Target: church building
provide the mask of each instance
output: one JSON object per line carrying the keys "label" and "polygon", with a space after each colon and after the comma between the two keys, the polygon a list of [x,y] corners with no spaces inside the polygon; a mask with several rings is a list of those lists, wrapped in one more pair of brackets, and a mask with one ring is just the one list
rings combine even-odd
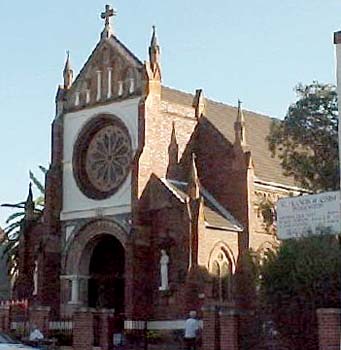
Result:
{"label": "church building", "polygon": [[105,23],[98,43],[76,78],[68,54],[63,73],[63,85],[59,86],[56,98],[56,113],[52,123],[52,141],[51,162],[46,178],[45,209],[41,217],[27,215],[27,220],[32,221],[22,237],[21,245],[34,237],[34,244],[28,244],[21,250],[19,270],[15,291],[17,298],[27,298],[37,305],[50,306],[55,315],[69,316],[81,307],[114,309],[115,314],[121,315],[125,329],[134,329],[142,321],[149,320],[163,328],[172,327],[192,310],[200,311],[203,306],[213,303],[234,305],[241,297],[235,278],[242,256],[250,249],[261,254],[279,243],[276,238],[275,204],[278,198],[301,192],[292,178],[284,175],[278,158],[271,156],[266,140],[273,118],[243,110],[240,101],[236,107],[206,99],[200,88],[191,95],[162,85],[161,51],[155,27],[152,31],[148,61],[142,62],[119,39],[109,21],[115,12],[107,5],[102,17]]}

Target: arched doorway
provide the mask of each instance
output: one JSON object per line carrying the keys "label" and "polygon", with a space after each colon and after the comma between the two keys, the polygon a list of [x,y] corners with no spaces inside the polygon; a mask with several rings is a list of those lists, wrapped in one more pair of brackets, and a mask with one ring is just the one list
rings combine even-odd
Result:
{"label": "arched doorway", "polygon": [[96,237],[96,243],[93,248],[89,263],[88,299],[88,304],[90,307],[103,308],[114,308],[116,313],[122,313],[124,310],[124,283],[125,253],[124,248],[118,239],[111,235],[107,234],[104,234],[99,237]]}

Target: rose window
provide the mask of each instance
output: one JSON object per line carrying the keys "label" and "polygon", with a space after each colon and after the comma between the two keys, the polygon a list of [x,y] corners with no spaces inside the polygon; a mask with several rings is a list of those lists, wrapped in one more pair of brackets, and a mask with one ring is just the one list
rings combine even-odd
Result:
{"label": "rose window", "polygon": [[97,118],[84,128],[85,131],[79,136],[76,148],[76,153],[74,165],[77,183],[83,192],[90,197],[100,199],[106,198],[116,192],[125,180],[130,170],[132,154],[131,142],[128,131],[122,122],[116,118],[107,115]]}

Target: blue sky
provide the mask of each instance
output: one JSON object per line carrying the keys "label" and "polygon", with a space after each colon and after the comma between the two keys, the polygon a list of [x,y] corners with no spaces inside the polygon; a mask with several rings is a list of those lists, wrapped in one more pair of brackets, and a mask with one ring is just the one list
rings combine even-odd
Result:
{"label": "blue sky", "polygon": [[[206,96],[219,101],[235,105],[239,97],[244,103],[244,108],[283,118],[288,106],[296,98],[293,89],[298,82],[309,83],[314,80],[335,83],[334,47],[332,41],[333,32],[341,28],[341,1],[333,0],[238,0],[218,0],[214,1],[194,0],[174,0],[170,1],[150,0],[116,0],[112,5],[117,9],[118,15],[115,20],[115,30],[119,38],[142,60],[146,59],[152,24],[156,24],[162,52],[163,84],[190,92],[203,87]],[[77,74],[97,42],[103,25],[98,15],[104,8],[105,2],[97,0],[19,1],[0,0],[0,13],[1,52],[0,59],[0,115],[1,123],[0,146],[0,203],[19,201],[26,197],[29,179],[28,174],[29,168],[39,174],[38,164],[48,165],[50,157],[50,125],[54,116],[54,98],[57,86],[61,81],[66,49],[70,49],[73,68]],[[0,226],[4,226],[5,219],[9,212],[0,207]]]}

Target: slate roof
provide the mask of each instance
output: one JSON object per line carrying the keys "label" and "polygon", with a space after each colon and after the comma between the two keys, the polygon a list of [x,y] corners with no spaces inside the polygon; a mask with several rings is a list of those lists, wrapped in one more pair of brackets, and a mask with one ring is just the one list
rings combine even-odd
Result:
{"label": "slate roof", "polygon": [[[201,194],[204,199],[204,215],[206,223],[210,226],[216,228],[225,229],[233,231],[242,231],[243,229],[242,225],[226,210],[219,205],[214,199],[205,189],[201,188]],[[187,184],[183,182],[178,182],[165,179],[162,179],[162,181],[181,201],[185,202],[188,197],[185,191],[186,191]]]}
{"label": "slate roof", "polygon": [[[278,157],[273,158],[268,148],[268,144],[265,137],[268,135],[273,118],[260,114],[249,111],[243,110],[246,123],[246,142],[250,147],[251,153],[255,168],[255,174],[258,179],[268,182],[278,183],[282,185],[299,187],[292,177],[285,176]],[[205,116],[217,129],[226,139],[232,143],[234,142],[234,124],[237,114],[237,108],[221,103],[206,99],[206,105]],[[191,108],[194,95],[163,86],[162,89],[162,100]]]}

